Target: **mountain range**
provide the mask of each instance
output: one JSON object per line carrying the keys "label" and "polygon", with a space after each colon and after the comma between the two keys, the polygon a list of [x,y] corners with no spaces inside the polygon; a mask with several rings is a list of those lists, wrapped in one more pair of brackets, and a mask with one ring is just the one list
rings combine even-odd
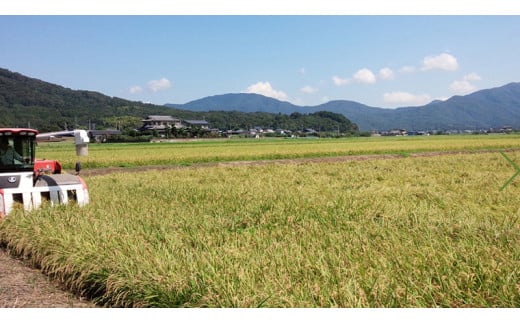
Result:
{"label": "mountain range", "polygon": [[226,94],[210,96],[183,104],[166,104],[166,106],[193,111],[224,111],[263,112],[289,114],[296,112],[301,113],[313,113],[319,111],[328,111],[341,114],[358,125],[361,131],[398,129],[417,130],[458,130],[468,129],[475,130],[480,129],[501,128],[505,126],[510,126],[516,129],[520,129],[520,83],[510,83],[503,86],[479,91],[463,96],[454,96],[444,101],[437,100],[423,106],[391,109],[372,107],[354,101],[342,100],[337,100],[314,106],[300,106],[257,94],[245,93]]}
{"label": "mountain range", "polygon": [[[378,108],[347,100],[337,100],[314,106],[300,106],[257,94],[236,93],[210,96],[183,104],[154,105],[112,97],[96,92],[70,89],[0,68],[0,127],[29,126],[46,131],[58,131],[75,124],[85,125],[95,121],[99,126],[110,127],[114,125],[132,128],[140,125],[141,119],[149,115],[170,115],[183,119],[200,119],[205,118],[215,127],[221,128],[251,126],[269,126],[277,122],[285,124],[296,119],[287,117],[296,114],[313,114],[326,111],[347,117],[347,121],[331,116],[338,122],[354,122],[361,131],[401,129],[412,130],[453,130],[501,128],[505,126],[520,130],[520,83],[512,83],[499,87],[482,90],[463,96],[456,96],[444,101],[435,101],[420,107],[405,107],[394,109]],[[330,119],[331,115],[321,114],[313,117]]]}

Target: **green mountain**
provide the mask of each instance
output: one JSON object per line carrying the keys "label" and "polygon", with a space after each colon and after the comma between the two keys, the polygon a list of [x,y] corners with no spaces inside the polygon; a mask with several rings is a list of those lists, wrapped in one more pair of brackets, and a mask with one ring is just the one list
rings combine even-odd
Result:
{"label": "green mountain", "polygon": [[150,115],[170,115],[180,119],[191,120],[204,119],[209,122],[212,127],[225,130],[244,129],[259,127],[281,128],[291,130],[298,130],[306,128],[312,128],[323,131],[339,131],[354,134],[358,132],[358,127],[342,115],[328,112],[316,111],[304,114],[298,113],[289,115],[277,113],[260,112],[222,111],[198,112],[185,109],[179,109],[110,97],[97,92],[74,90],[32,78],[0,68],[0,127],[28,127],[37,129],[42,132],[62,130],[68,128],[83,128],[98,129],[117,128],[124,131],[131,131],[140,127],[143,119]]}
{"label": "green mountain", "polygon": [[0,127],[28,127],[35,128],[41,131],[53,131],[62,130],[69,127],[84,126],[91,124],[96,124],[102,127],[112,118],[119,117],[123,120],[127,116],[141,117],[150,114],[172,113],[166,108],[107,96],[97,92],[73,90],[16,73],[11,72],[5,69],[0,69],[0,123]]}
{"label": "green mountain", "polygon": [[272,98],[257,94],[235,93],[237,94],[226,94],[211,96],[200,99],[183,104],[166,104],[166,106],[173,107],[181,107],[184,109],[194,111],[229,111],[252,112],[263,112],[289,114],[295,112],[303,113],[302,107],[294,105],[288,102],[280,101]]}
{"label": "green mountain", "polygon": [[258,111],[288,114],[295,112],[304,113],[312,113],[318,111],[328,111],[341,114],[358,125],[361,131],[378,130],[387,130],[399,128],[410,130],[436,130],[500,128],[504,126],[511,126],[516,129],[520,129],[520,83],[511,83],[500,87],[478,91],[464,96],[455,96],[445,101],[435,101],[421,107],[405,107],[394,109],[387,109],[367,106],[356,102],[343,100],[332,101],[316,106],[298,106],[285,102],[255,94],[227,94],[208,97],[183,104],[166,104],[169,106],[194,111],[209,111],[214,110],[237,111]]}

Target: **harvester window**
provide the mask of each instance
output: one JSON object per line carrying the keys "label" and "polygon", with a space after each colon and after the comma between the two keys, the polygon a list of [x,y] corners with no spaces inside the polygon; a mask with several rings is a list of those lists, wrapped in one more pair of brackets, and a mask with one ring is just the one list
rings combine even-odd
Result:
{"label": "harvester window", "polygon": [[0,141],[0,161],[3,165],[7,165],[20,164],[23,162],[23,158],[13,147],[13,140],[10,138],[1,138]]}
{"label": "harvester window", "polygon": [[9,166],[32,165],[34,157],[34,145],[31,140],[25,137],[18,137],[0,137],[0,166]]}
{"label": "harvester window", "polygon": [[22,162],[25,164],[31,164],[33,163],[34,155],[34,145],[33,141],[29,138],[25,137],[18,137],[20,138],[15,138],[14,143],[14,148],[22,158]]}

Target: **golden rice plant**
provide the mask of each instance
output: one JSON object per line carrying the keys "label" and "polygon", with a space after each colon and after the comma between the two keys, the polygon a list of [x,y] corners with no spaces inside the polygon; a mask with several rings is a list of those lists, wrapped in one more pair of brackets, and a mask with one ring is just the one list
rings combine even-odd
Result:
{"label": "golden rice plant", "polygon": [[[138,173],[120,173],[86,178],[90,189],[91,203],[84,207],[46,207],[26,215],[20,210],[0,223],[0,239],[7,246],[30,258],[46,272],[79,293],[85,294],[104,306],[143,307],[483,307],[520,307],[520,177],[500,192],[499,188],[516,171],[498,152],[491,153],[330,163],[303,163],[236,166],[197,167]],[[512,160],[520,162],[520,152],[510,152]]]}
{"label": "golden rice plant", "polygon": [[404,137],[360,137],[337,139],[287,139],[233,140],[210,140],[191,142],[108,144],[90,144],[88,156],[76,157],[73,143],[43,143],[39,145],[37,155],[41,158],[59,160],[66,169],[73,169],[77,160],[81,161],[84,168],[116,167],[130,167],[152,165],[189,165],[198,163],[252,160],[270,160],[277,159],[374,154],[397,154],[405,157],[415,152],[440,151],[481,151],[518,148],[519,134],[505,135],[412,136]]}

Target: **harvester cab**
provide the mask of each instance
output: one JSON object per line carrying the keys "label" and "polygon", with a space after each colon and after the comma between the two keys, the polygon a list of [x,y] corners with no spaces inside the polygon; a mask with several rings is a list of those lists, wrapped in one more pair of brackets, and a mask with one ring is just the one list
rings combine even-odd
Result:
{"label": "harvester cab", "polygon": [[[89,196],[87,186],[84,181],[79,175],[79,165],[75,166],[77,174],[62,173],[62,165],[58,161],[37,159],[35,153],[37,140],[44,138],[47,134],[39,135],[37,130],[21,128],[0,128],[0,218],[7,216],[17,204],[27,211],[40,207],[43,201],[49,201],[51,205],[66,204],[73,201],[82,206],[89,203]],[[87,155],[89,138],[85,130],[76,130],[54,133],[63,136],[74,136],[77,155]]]}

